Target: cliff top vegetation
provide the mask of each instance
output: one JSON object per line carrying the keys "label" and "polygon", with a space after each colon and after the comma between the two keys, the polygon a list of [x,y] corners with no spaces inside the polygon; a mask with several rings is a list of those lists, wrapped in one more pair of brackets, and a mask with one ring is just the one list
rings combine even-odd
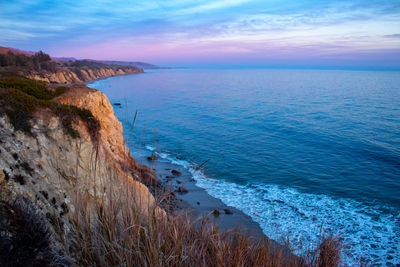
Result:
{"label": "cliff top vegetation", "polygon": [[87,69],[110,68],[119,69],[134,68],[139,70],[139,68],[132,66],[126,66],[115,64],[107,64],[95,61],[89,60],[54,60],[47,54],[41,51],[38,52],[33,55],[29,55],[21,53],[14,53],[11,51],[6,52],[8,53],[2,54],[0,52],[0,68],[13,70],[14,69],[29,71],[34,71],[38,72],[45,71],[53,73],[60,71],[67,70],[72,71],[76,71],[80,69]]}
{"label": "cliff top vegetation", "polygon": [[13,73],[2,73],[0,76],[0,114],[6,114],[10,120],[15,129],[27,133],[31,133],[31,125],[30,121],[33,117],[34,113],[40,109],[47,109],[57,115],[62,123],[64,129],[71,137],[75,138],[79,137],[79,133],[73,128],[73,122],[76,123],[78,118],[85,122],[93,141],[96,141],[99,128],[99,123],[89,110],[70,105],[61,104],[52,99],[66,92],[68,88],[64,86],[48,87],[46,83],[25,78],[13,75]]}

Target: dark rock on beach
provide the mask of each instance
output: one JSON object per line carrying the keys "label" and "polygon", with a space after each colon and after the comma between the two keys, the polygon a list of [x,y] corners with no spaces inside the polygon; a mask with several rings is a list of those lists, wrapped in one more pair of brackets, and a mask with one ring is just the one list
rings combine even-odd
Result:
{"label": "dark rock on beach", "polygon": [[220,215],[220,211],[216,209],[217,210],[215,210],[211,213],[216,217],[218,217]]}
{"label": "dark rock on beach", "polygon": [[176,170],[172,170],[171,173],[175,176],[181,176],[181,172]]}
{"label": "dark rock on beach", "polygon": [[158,156],[157,156],[154,154],[150,155],[152,156],[147,157],[147,160],[152,161],[158,160]]}
{"label": "dark rock on beach", "polygon": [[176,191],[176,192],[183,193],[188,193],[188,190],[182,186],[180,186]]}
{"label": "dark rock on beach", "polygon": [[230,215],[234,213],[229,209],[224,209],[225,214]]}

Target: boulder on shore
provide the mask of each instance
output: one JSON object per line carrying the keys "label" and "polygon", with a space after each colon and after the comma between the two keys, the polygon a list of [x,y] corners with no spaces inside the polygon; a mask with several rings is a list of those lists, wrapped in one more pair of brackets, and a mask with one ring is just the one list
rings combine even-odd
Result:
{"label": "boulder on shore", "polygon": [[181,176],[182,173],[181,172],[176,170],[172,170],[171,173],[175,176]]}
{"label": "boulder on shore", "polygon": [[147,157],[147,160],[150,161],[154,161],[158,160],[158,156],[154,154],[150,155],[152,156]]}
{"label": "boulder on shore", "polygon": [[229,209],[224,209],[225,214],[230,215],[234,213]]}
{"label": "boulder on shore", "polygon": [[213,211],[212,214],[216,217],[218,217],[220,215],[220,211],[217,209]]}
{"label": "boulder on shore", "polygon": [[182,186],[180,186],[176,191],[176,192],[183,193],[188,193],[188,190]]}

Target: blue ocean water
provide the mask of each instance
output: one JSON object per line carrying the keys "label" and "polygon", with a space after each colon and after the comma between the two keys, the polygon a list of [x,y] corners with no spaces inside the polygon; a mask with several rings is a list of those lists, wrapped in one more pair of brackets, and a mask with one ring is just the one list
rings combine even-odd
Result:
{"label": "blue ocean water", "polygon": [[[343,253],[344,262],[350,265],[362,263],[384,265],[400,264],[400,72],[386,71],[305,70],[273,69],[170,69],[148,71],[144,74],[115,77],[95,82],[89,85],[102,91],[109,97],[112,103],[119,102],[123,106],[113,106],[118,118],[122,121],[129,145],[132,149],[139,148],[155,149],[171,161],[179,162],[190,170],[210,158],[203,173],[193,172],[198,186],[205,188],[208,193],[243,211],[259,223],[266,235],[277,240],[289,237],[295,246],[302,242],[315,243],[321,228],[328,232],[341,235],[348,246]],[[132,120],[136,109],[138,116],[132,132]]]}

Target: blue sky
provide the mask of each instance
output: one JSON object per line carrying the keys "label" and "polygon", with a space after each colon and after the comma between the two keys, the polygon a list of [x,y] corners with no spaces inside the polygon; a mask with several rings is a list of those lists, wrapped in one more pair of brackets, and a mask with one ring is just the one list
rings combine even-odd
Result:
{"label": "blue sky", "polygon": [[41,49],[55,56],[72,56],[80,58],[128,60],[141,60],[163,65],[180,66],[205,65],[299,66],[388,67],[400,67],[400,1],[360,1],[356,0],[340,1],[294,1],[260,0],[170,1],[84,1],[10,1],[0,0],[0,45],[36,51]]}

